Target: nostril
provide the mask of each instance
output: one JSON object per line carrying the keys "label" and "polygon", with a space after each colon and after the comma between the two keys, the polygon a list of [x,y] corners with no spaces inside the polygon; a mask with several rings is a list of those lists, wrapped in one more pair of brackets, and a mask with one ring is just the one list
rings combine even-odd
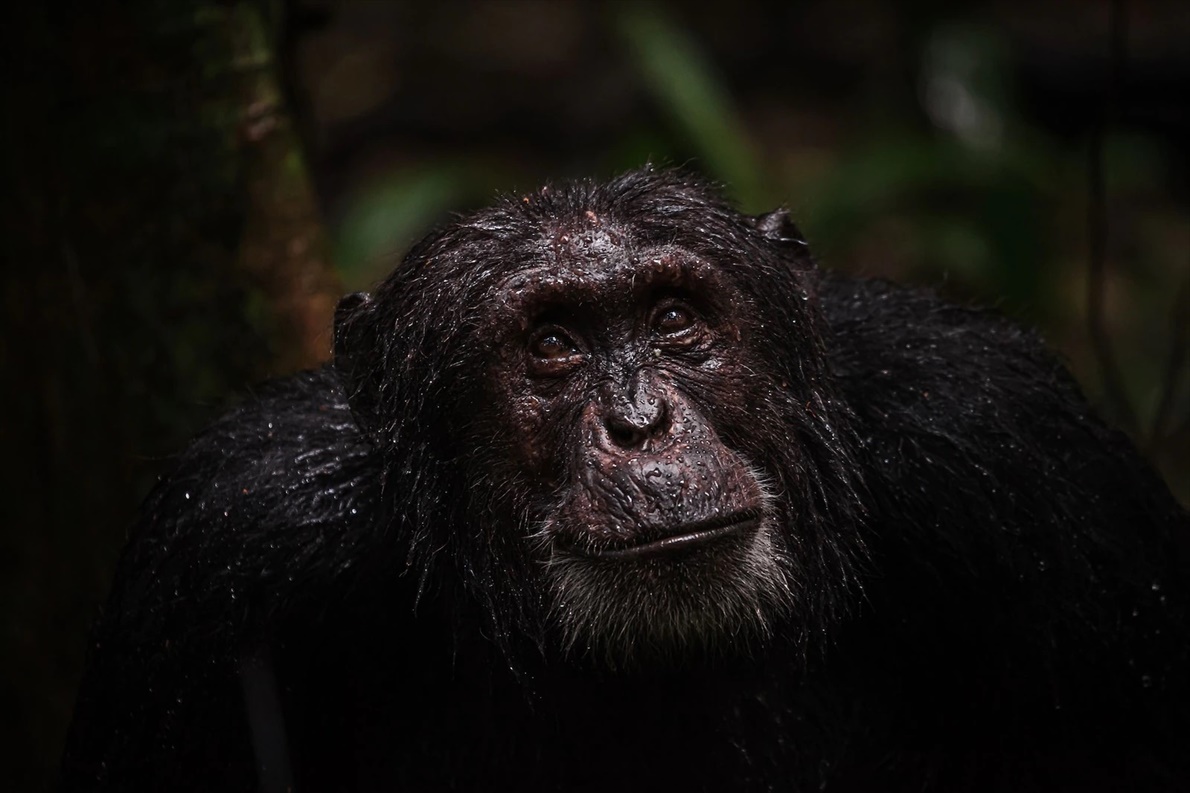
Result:
{"label": "nostril", "polygon": [[640,445],[644,441],[645,434],[642,430],[627,423],[614,421],[605,421],[608,437],[614,444],[622,448],[633,448]]}

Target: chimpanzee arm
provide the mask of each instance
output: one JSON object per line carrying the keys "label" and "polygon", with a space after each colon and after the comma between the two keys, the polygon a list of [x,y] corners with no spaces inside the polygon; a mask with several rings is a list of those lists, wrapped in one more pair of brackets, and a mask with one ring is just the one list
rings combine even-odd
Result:
{"label": "chimpanzee arm", "polygon": [[[283,382],[222,419],[194,441],[146,500],[139,524],[116,572],[114,588],[94,636],[64,762],[64,789],[231,790],[285,787],[285,746],[269,647],[287,623],[299,618],[314,625],[322,614],[331,613],[357,568],[375,557],[378,485],[369,450],[360,437],[332,372],[324,370]],[[255,743],[256,758],[245,750]]]}

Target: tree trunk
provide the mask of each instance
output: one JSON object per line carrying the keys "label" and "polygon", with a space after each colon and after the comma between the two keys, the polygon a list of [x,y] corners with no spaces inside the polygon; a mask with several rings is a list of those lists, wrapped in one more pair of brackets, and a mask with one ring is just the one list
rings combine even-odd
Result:
{"label": "tree trunk", "polygon": [[23,5],[8,27],[0,151],[3,170],[6,273],[0,315],[0,367],[3,377],[3,497],[0,501],[0,687],[0,709],[17,716],[2,728],[3,763],[22,787],[41,787],[56,766],[82,657],[85,632],[106,590],[110,570],[138,502],[173,450],[224,405],[228,396],[261,378],[319,364],[329,355],[331,314],[338,291],[310,182],[280,87],[274,48],[282,6],[274,2],[137,1]]}

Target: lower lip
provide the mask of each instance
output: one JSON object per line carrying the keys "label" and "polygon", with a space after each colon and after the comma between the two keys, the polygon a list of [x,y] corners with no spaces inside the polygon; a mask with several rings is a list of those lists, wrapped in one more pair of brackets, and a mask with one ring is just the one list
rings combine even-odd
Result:
{"label": "lower lip", "polygon": [[600,559],[629,559],[668,553],[694,547],[726,537],[740,534],[756,528],[759,523],[759,518],[747,518],[736,522],[721,526],[668,537],[655,541],[620,549],[604,550],[590,555]]}

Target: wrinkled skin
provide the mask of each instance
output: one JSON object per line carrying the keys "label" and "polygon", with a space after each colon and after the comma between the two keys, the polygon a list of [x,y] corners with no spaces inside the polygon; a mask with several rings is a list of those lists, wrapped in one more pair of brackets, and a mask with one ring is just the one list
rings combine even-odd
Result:
{"label": "wrinkled skin", "polygon": [[679,250],[642,246],[591,213],[578,229],[553,232],[544,261],[507,279],[497,291],[515,296],[486,317],[501,349],[487,375],[488,411],[481,413],[481,426],[507,426],[516,440],[506,457],[540,495],[528,515],[539,541],[532,552],[549,569],[549,585],[574,641],[598,644],[616,639],[615,654],[624,659],[652,646],[666,651],[674,641],[704,641],[768,618],[766,611],[780,607],[790,591],[784,579],[787,562],[778,544],[780,513],[767,501],[759,474],[716,433],[715,423],[740,423],[740,409],[761,404],[773,384],[752,375],[751,351],[741,341],[757,329],[732,315],[744,298],[707,264]]}
{"label": "wrinkled skin", "polygon": [[692,175],[644,169],[603,184],[579,182],[512,197],[444,226],[417,245],[374,293],[344,297],[336,316],[334,366],[271,385],[197,438],[147,500],[94,638],[63,766],[66,790],[983,791],[1186,790],[1189,777],[1187,514],[1126,440],[1095,417],[1068,376],[1034,336],[989,313],[950,305],[928,293],[822,273],[784,211],[745,217]]}

